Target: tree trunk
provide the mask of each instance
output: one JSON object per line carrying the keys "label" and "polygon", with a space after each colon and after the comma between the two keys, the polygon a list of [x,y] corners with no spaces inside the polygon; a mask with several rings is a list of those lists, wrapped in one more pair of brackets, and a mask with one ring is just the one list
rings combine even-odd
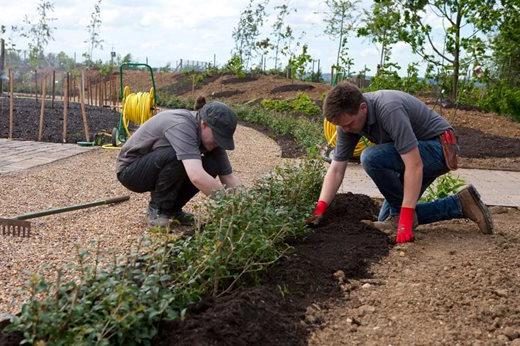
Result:
{"label": "tree trunk", "polygon": [[462,16],[462,9],[459,3],[459,8],[457,12],[456,28],[455,35],[455,40],[454,61],[453,65],[452,96],[452,101],[457,103],[458,89],[459,80],[460,60],[460,35]]}

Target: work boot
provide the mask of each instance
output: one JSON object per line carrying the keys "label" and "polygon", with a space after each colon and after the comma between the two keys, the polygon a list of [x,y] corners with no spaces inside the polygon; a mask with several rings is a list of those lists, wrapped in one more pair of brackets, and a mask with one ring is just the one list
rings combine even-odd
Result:
{"label": "work boot", "polygon": [[181,225],[186,226],[190,226],[194,225],[195,221],[195,217],[192,213],[188,213],[181,210],[172,215],[173,223],[177,222]]}
{"label": "work boot", "polygon": [[[365,223],[377,229],[386,234],[392,234],[396,232],[399,219],[400,215],[398,214],[396,215],[390,215],[386,220],[382,221],[369,221],[363,220],[364,222]],[[418,225],[418,222],[416,214],[414,213],[413,229],[416,229]]]}
{"label": "work boot", "polygon": [[147,215],[148,222],[148,226],[153,227],[170,227],[172,220],[171,221],[171,216],[165,213],[162,212],[157,208],[149,205]]}
{"label": "work boot", "polygon": [[463,216],[477,223],[479,228],[482,233],[487,234],[493,234],[493,221],[490,214],[489,210],[486,206],[481,199],[480,195],[473,185],[468,185],[457,193],[460,203],[462,210]]}

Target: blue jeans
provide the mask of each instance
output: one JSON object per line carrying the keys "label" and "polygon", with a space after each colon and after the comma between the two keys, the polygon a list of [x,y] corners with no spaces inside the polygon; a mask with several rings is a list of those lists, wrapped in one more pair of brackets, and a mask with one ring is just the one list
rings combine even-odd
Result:
{"label": "blue jeans", "polygon": [[[399,214],[404,194],[404,186],[403,182],[405,169],[404,162],[392,143],[386,143],[366,148],[362,153],[360,158],[362,166],[374,182],[385,199],[378,218],[381,222],[389,216]],[[438,221],[463,218],[462,209],[458,195],[453,195],[430,202],[418,203],[415,210],[419,224],[426,224]],[[448,172],[440,142],[437,139],[418,141],[418,147],[423,164],[423,176],[421,190],[421,195],[436,178]]]}

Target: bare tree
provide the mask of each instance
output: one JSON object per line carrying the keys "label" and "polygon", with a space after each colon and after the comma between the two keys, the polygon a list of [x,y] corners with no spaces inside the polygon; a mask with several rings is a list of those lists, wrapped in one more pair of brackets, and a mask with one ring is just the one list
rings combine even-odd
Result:
{"label": "bare tree", "polygon": [[85,58],[89,61],[93,61],[93,52],[95,48],[103,49],[102,44],[105,40],[100,39],[100,30],[102,22],[101,17],[101,4],[102,0],[97,0],[94,6],[94,9],[90,16],[90,22],[87,28],[88,35],[88,39],[83,42],[90,44],[89,45],[89,53],[84,54]]}

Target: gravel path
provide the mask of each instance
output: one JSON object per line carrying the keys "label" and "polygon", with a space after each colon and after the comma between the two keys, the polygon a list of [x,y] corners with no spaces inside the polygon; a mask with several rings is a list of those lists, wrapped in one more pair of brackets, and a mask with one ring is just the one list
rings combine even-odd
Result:
{"label": "gravel path", "polygon": [[[32,238],[4,237],[0,235],[0,253],[2,268],[0,272],[0,312],[16,313],[28,296],[22,284],[35,272],[42,273],[48,277],[54,277],[57,269],[75,260],[78,248],[94,251],[98,240],[104,254],[123,255],[128,251],[146,231],[145,212],[149,195],[132,193],[119,184],[114,173],[114,164],[118,151],[100,149],[32,169],[15,173],[0,175],[3,197],[0,201],[0,216],[10,217],[28,212],[82,203],[116,196],[131,195],[130,201],[118,205],[97,207],[32,219]],[[229,153],[234,170],[246,186],[282,162],[280,149],[275,142],[256,131],[247,127],[239,126],[235,135],[236,149]],[[188,211],[203,198],[200,193],[187,206]]]}

